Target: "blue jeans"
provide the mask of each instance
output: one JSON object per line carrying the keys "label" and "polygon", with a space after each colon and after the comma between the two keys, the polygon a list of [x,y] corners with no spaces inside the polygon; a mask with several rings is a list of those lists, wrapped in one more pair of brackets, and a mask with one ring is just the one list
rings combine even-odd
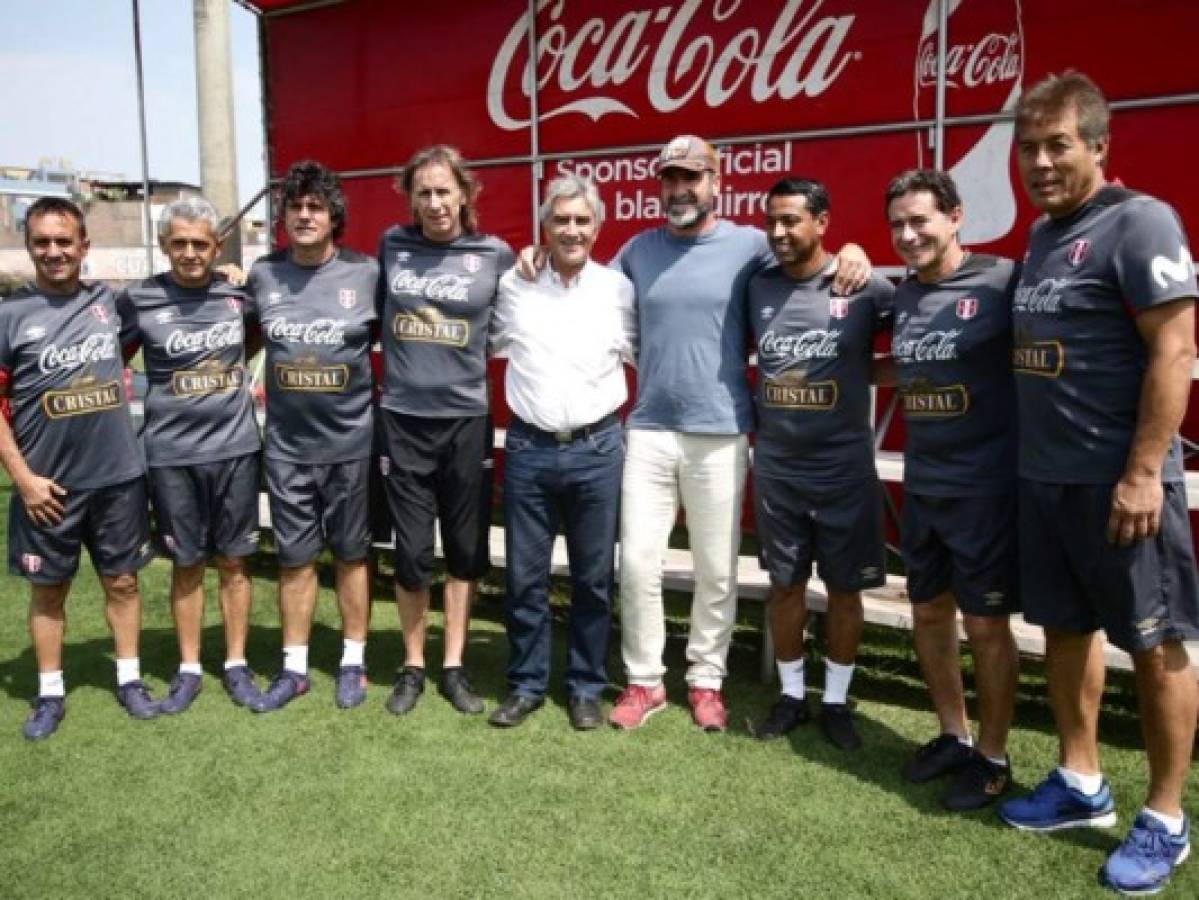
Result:
{"label": "blue jeans", "polygon": [[612,609],[614,545],[619,518],[620,487],[624,453],[620,423],[564,444],[514,418],[506,437],[503,494],[507,569],[505,615],[510,651],[507,677],[510,692],[533,697],[543,696],[548,688],[551,648],[551,622],[548,587],[553,541],[561,523],[567,544],[572,584],[566,686],[570,696],[597,699],[608,683],[605,667]]}

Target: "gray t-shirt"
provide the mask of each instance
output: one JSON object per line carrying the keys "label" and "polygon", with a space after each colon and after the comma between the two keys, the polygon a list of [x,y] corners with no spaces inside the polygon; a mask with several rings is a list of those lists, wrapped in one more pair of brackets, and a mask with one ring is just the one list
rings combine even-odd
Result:
{"label": "gray t-shirt", "polygon": [[746,377],[747,336],[746,291],[751,275],[774,262],[762,231],[719,219],[714,229],[695,238],[677,237],[664,226],[643,232],[626,243],[612,263],[634,283],[636,297],[640,343],[636,402],[627,422],[629,428],[715,434],[747,433],[752,425],[752,403]]}
{"label": "gray t-shirt", "polygon": [[245,292],[218,278],[203,288],[182,288],[164,273],[128,288],[116,297],[121,323],[121,342],[128,349],[140,344],[148,383],[145,407],[144,443],[150,467],[182,466],[228,459],[257,451],[261,447],[244,366],[244,336]]}
{"label": "gray t-shirt", "polygon": [[266,353],[267,406],[265,456],[294,463],[329,464],[369,457],[372,443],[372,376],[369,355],[376,318],[374,304],[379,272],[374,259],[341,247],[331,259],[315,268],[296,264],[285,249],[259,259],[252,268],[246,287],[250,296],[250,314],[259,321]]}
{"label": "gray t-shirt", "polygon": [[925,495],[947,497],[989,496],[1011,492],[1016,478],[1016,443],[1017,435],[1015,386],[1010,364],[1012,343],[1011,304],[1019,272],[1010,260],[978,253],[969,255],[955,271],[937,283],[923,284],[913,275],[898,286],[894,298],[895,320],[891,344],[906,432],[904,479],[905,491]]}
{"label": "gray t-shirt", "polygon": [[414,225],[389,227],[380,240],[379,259],[382,275],[378,308],[382,329],[384,376],[381,406],[400,414],[434,418],[479,416],[487,413],[486,342],[500,277],[516,260],[508,244],[490,235],[467,233],[448,243],[429,242]]}
{"label": "gray t-shirt", "polygon": [[754,276],[749,283],[749,308],[758,354],[757,427],[754,462],[756,472],[766,477],[796,479],[819,485],[859,480],[874,470],[872,431],[870,416],[870,380],[874,335],[889,323],[893,285],[875,275],[860,292],[845,298],[832,294],[832,275],[823,273],[797,281],[776,265]]}
{"label": "gray t-shirt", "polygon": [[[1014,303],[1014,360],[1021,432],[1018,474],[1025,479],[1055,483],[1113,484],[1123,475],[1131,448],[1148,351],[1133,319],[1142,311],[1171,301],[1197,296],[1195,273],[1180,220],[1169,206],[1149,196],[1109,184],[1072,215],[1059,220],[1044,217],[1034,223]],[[1180,441],[1175,435],[1163,464],[1163,482],[1183,481]]]}
{"label": "gray t-shirt", "polygon": [[124,369],[119,340],[119,320],[112,292],[99,283],[82,285],[78,293],[68,297],[43,295],[30,283],[0,304],[0,369],[8,375],[13,430],[18,448],[34,473],[49,478],[68,490],[90,490],[126,482],[145,473],[128,410],[123,379]]}

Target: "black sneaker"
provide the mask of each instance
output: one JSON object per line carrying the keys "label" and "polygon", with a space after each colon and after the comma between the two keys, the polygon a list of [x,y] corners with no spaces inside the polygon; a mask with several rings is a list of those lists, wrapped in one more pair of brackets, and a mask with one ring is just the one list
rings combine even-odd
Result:
{"label": "black sneaker", "polygon": [[200,675],[180,672],[175,675],[171,681],[168,694],[159,705],[159,712],[165,714],[177,714],[186,711],[200,692],[202,688],[202,679]]}
{"label": "black sneaker", "polygon": [[223,686],[228,695],[237,706],[250,707],[261,698],[261,693],[256,683],[253,671],[247,666],[234,666],[225,670],[222,679]]}
{"label": "black sneaker", "polygon": [[1010,762],[1005,765],[996,764],[976,751],[972,751],[969,759],[952,780],[941,801],[945,809],[956,812],[975,810],[989,805],[1010,789],[1012,782]]}
{"label": "black sneaker", "polygon": [[340,666],[336,681],[335,703],[340,709],[348,709],[360,705],[366,697],[367,680],[364,667],[360,666]]}
{"label": "black sneaker", "polygon": [[22,734],[28,741],[38,741],[50,737],[57,729],[60,723],[65,716],[65,703],[64,698],[55,696],[39,696],[33,701],[31,710],[23,726]]}
{"label": "black sneaker", "polygon": [[811,715],[809,706],[805,699],[796,698],[783,693],[771,708],[766,718],[756,727],[750,725],[749,731],[759,740],[765,741],[776,739],[790,732],[800,725],[810,721]]}
{"label": "black sneaker", "polygon": [[484,701],[474,692],[464,667],[455,667],[444,670],[439,686],[439,692],[448,699],[456,710],[464,714],[478,714],[484,712]]}
{"label": "black sneaker", "polygon": [[392,691],[385,704],[387,710],[396,715],[404,715],[412,710],[423,693],[425,686],[425,678],[424,669],[407,665],[401,670]]}
{"label": "black sneaker", "polygon": [[857,733],[853,719],[853,715],[847,704],[822,703],[819,719],[823,731],[827,739],[835,746],[844,751],[852,751],[861,747],[861,740]]}
{"label": "black sneaker", "polygon": [[923,783],[961,769],[970,761],[973,751],[971,747],[962,743],[955,734],[942,733],[919,748],[904,767],[903,772],[905,779],[912,783]]}
{"label": "black sneaker", "polygon": [[117,692],[118,701],[126,710],[130,716],[137,719],[146,720],[156,717],[159,712],[159,703],[152,698],[146,685],[139,679],[127,683],[118,687]]}
{"label": "black sneaker", "polygon": [[288,704],[291,700],[308,692],[309,688],[309,680],[306,676],[283,669],[274,678],[266,691],[262,693],[250,703],[250,708],[257,713],[264,713],[278,710]]}

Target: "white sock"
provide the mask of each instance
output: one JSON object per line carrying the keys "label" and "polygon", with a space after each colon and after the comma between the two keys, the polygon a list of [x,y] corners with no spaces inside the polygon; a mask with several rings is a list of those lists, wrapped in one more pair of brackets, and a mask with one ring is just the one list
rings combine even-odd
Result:
{"label": "white sock", "polygon": [[341,667],[352,666],[362,667],[364,664],[365,641],[357,641],[348,639],[343,639],[343,652],[340,664]]}
{"label": "white sock", "polygon": [[65,697],[65,682],[62,670],[48,672],[38,672],[39,697]]}
{"label": "white sock", "polygon": [[308,645],[294,645],[283,647],[284,658],[283,669],[302,676],[307,674],[308,666]]}
{"label": "white sock", "polygon": [[791,661],[776,660],[776,666],[781,686],[781,693],[796,699],[803,699],[805,695],[805,684],[804,657]]}
{"label": "white sock", "polygon": [[122,686],[133,681],[140,680],[140,661],[138,657],[124,659],[120,658],[116,659],[117,680],[118,686]]}
{"label": "white sock", "polygon": [[227,671],[234,668],[241,667],[247,667],[248,665],[247,660],[243,658],[236,659],[230,658],[225,661],[224,666],[224,670]]}
{"label": "white sock", "polygon": [[827,704],[842,704],[846,702],[850,684],[855,667],[853,664],[845,665],[837,663],[830,659],[826,659],[826,668],[825,689],[822,701]]}
{"label": "white sock", "polygon": [[1068,786],[1088,796],[1092,796],[1098,793],[1101,788],[1103,779],[1101,774],[1087,775],[1059,766],[1057,770]]}
{"label": "white sock", "polygon": [[200,663],[183,663],[181,662],[178,670],[180,674],[192,674],[198,676],[202,676],[202,668]]}
{"label": "white sock", "polygon": [[1185,816],[1181,816],[1175,817],[1166,815],[1148,807],[1143,807],[1142,812],[1149,817],[1157,821],[1166,827],[1171,835],[1177,836],[1182,833],[1185,822]]}
{"label": "white sock", "polygon": [[964,736],[955,735],[959,743],[967,747],[973,747],[974,743],[972,735],[969,732]]}

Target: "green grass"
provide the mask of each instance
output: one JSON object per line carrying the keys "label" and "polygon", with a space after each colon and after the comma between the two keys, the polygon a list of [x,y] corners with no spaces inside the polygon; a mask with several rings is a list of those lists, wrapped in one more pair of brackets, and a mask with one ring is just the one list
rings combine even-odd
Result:
{"label": "green grass", "polygon": [[[568,726],[561,690],[521,728],[503,732],[456,713],[431,689],[409,718],[394,719],[382,707],[400,651],[396,613],[385,580],[377,581],[368,664],[373,681],[365,707],[343,713],[332,705],[332,679],[341,649],[333,597],[324,584],[312,644],[313,692],[279,713],[258,718],[229,704],[216,679],[222,659],[219,619],[210,599],[205,641],[206,690],[187,715],[143,723],[129,720],[113,701],[111,651],[95,577],[84,567],[70,599],[66,662],[69,714],[57,736],[32,746],[18,736],[36,677],[25,631],[25,586],[7,576],[2,586],[8,602],[0,631],[0,897],[801,897],[1088,897],[1098,895],[1093,876],[1119,831],[1029,835],[1003,828],[991,814],[954,817],[939,811],[937,785],[911,788],[897,776],[900,763],[934,728],[906,636],[870,630],[855,688],[866,749],[848,757],[829,748],[812,725],[773,745],[751,741],[742,723],[765,712],[774,695],[756,682],[758,604],[745,604],[733,648],[727,695],[735,725],[726,736],[701,735],[681,705],[683,598],[672,598],[670,708],[637,733],[574,733]],[[1120,678],[1108,695],[1103,756],[1126,825],[1146,786],[1128,678]],[[1032,784],[1052,765],[1055,745],[1035,665],[1027,667],[1011,754],[1021,783]],[[168,566],[156,561],[144,574],[143,668],[159,695],[177,663],[166,598]],[[482,597],[467,657],[490,706],[502,696],[506,650],[497,582]],[[270,558],[259,557],[250,658],[259,672],[273,673],[279,653]],[[1177,877],[1171,896],[1199,896],[1199,866],[1192,863]],[[435,618],[430,659],[440,658],[440,620]],[[615,642],[609,671],[621,673]]]}

